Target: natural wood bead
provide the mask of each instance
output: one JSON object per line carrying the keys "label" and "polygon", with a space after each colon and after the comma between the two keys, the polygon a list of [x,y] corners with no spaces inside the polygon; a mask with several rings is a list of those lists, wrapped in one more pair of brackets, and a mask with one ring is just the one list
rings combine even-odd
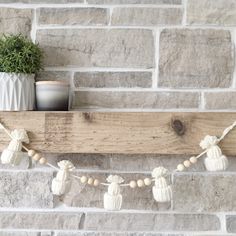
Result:
{"label": "natural wood bead", "polygon": [[191,166],[191,162],[189,160],[185,160],[183,163],[183,165],[187,168],[189,168]]}
{"label": "natural wood bead", "polygon": [[89,178],[87,183],[90,185],[92,185],[94,181],[93,178]]}
{"label": "natural wood bead", "polygon": [[100,183],[98,179],[95,179],[93,184],[96,188]]}
{"label": "natural wood bead", "polygon": [[144,183],[146,186],[150,186],[152,182],[150,178],[146,178],[144,179]]}
{"label": "natural wood bead", "polygon": [[41,154],[37,153],[32,157],[35,161],[39,161],[41,158]]}
{"label": "natural wood bead", "polygon": [[29,150],[28,152],[28,156],[31,157],[33,157],[36,153],[36,151],[34,150]]}
{"label": "natural wood bead", "polygon": [[137,181],[138,188],[139,187],[143,187],[144,185],[144,181],[140,179],[140,180]]}
{"label": "natural wood bead", "polygon": [[88,178],[86,176],[82,176],[80,179],[81,183],[84,184],[87,182]]}
{"label": "natural wood bead", "polygon": [[137,184],[136,181],[130,181],[129,186],[132,188],[136,188]]}
{"label": "natural wood bead", "polygon": [[197,163],[197,158],[194,156],[190,158],[190,162],[193,164]]}
{"label": "natural wood bead", "polygon": [[185,166],[182,164],[180,164],[177,166],[177,170],[181,172],[185,169]]}
{"label": "natural wood bead", "polygon": [[43,157],[39,160],[39,163],[43,165],[47,163],[47,159]]}

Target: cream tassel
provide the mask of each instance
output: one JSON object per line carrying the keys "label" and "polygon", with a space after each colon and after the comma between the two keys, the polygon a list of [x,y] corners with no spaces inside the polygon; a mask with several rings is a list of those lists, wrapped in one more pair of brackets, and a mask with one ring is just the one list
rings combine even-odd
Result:
{"label": "cream tassel", "polygon": [[217,144],[218,144],[218,140],[217,137],[208,135],[204,138],[205,139],[201,141],[200,146],[202,149],[206,149],[207,151],[207,157],[205,160],[205,166],[208,171],[219,171],[226,170],[228,166],[228,160],[226,156],[222,155],[222,152],[220,148]]}
{"label": "cream tassel", "polygon": [[11,132],[11,136],[12,140],[11,139],[10,143],[7,148],[3,150],[1,157],[1,160],[2,164],[10,164],[14,166],[17,165],[19,165],[21,161],[23,156],[22,147],[22,142],[29,143],[29,139],[27,133],[24,129],[17,129]]}
{"label": "cream tassel", "polygon": [[123,178],[119,176],[115,175],[111,175],[107,178],[107,182],[109,182],[110,183],[108,187],[108,193],[107,191],[104,195],[104,208],[107,210],[113,211],[120,210],[122,205],[122,196],[120,193],[120,184],[124,182]]}
{"label": "cream tassel", "polygon": [[167,185],[167,182],[165,178],[168,172],[168,170],[163,167],[157,167],[159,168],[155,168],[152,173],[152,176],[155,180],[155,184],[152,189],[153,194],[154,198],[157,202],[167,202],[171,201],[172,195],[172,191],[171,186]]}
{"label": "cream tassel", "polygon": [[58,162],[58,167],[59,165],[60,169],[57,174],[55,178],[53,179],[51,188],[54,195],[58,195],[60,196],[69,192],[71,187],[71,185],[70,172],[75,168],[73,164],[69,161],[65,160],[61,160],[63,161]]}

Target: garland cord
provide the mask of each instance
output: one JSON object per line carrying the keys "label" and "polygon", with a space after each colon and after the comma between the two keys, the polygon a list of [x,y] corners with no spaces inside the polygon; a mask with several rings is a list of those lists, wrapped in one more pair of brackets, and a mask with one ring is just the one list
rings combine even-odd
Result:
{"label": "garland cord", "polygon": [[[230,132],[231,131],[236,127],[236,120],[235,122],[224,130],[222,134],[218,139],[217,143],[220,143]],[[8,136],[12,139],[13,139],[9,130],[0,122],[0,128],[2,128]],[[48,162],[45,164],[57,171],[60,169]],[[204,151],[197,155],[196,158],[198,159],[204,155],[207,151],[208,150],[204,150]],[[70,175],[75,178],[80,180],[81,178],[82,177],[72,174]],[[124,184],[120,184],[121,187],[127,187],[131,185],[125,183]],[[23,149],[28,152],[30,150],[24,145],[22,145]],[[100,185],[107,186],[110,184],[101,182]],[[173,173],[178,172],[178,169],[174,169],[176,170],[173,170]],[[152,179],[152,181],[155,181],[155,179]]]}

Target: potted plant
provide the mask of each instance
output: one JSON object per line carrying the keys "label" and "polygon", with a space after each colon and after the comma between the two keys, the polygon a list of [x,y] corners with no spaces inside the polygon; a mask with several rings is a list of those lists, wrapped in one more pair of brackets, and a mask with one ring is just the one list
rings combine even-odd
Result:
{"label": "potted plant", "polygon": [[0,39],[0,110],[5,111],[33,110],[35,105],[35,74],[42,69],[42,52],[38,45],[33,43],[31,40],[21,35],[8,35],[10,36],[3,35]]}

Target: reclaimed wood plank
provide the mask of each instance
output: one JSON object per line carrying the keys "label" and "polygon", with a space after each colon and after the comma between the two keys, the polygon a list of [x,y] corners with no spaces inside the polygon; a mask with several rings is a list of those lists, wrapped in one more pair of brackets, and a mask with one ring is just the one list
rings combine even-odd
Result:
{"label": "reclaimed wood plank", "polygon": [[[147,112],[105,112],[107,113],[93,112],[89,113],[83,112],[0,112],[0,121],[10,129],[19,128],[25,128],[29,133],[31,140],[30,146],[43,152],[58,153],[141,153],[174,154],[196,154],[200,152],[199,142],[207,134],[220,136],[223,130],[236,120],[236,113],[199,113]],[[236,131],[234,129],[222,143],[222,148],[227,155],[236,155]],[[8,144],[9,138],[2,132],[0,132],[0,152]]]}

